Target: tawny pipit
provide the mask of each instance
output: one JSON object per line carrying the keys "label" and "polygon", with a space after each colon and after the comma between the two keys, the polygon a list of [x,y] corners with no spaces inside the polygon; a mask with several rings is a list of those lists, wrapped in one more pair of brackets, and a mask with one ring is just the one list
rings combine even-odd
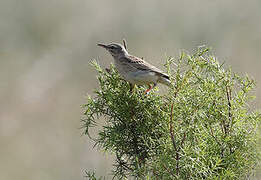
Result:
{"label": "tawny pipit", "polygon": [[[116,68],[120,74],[125,80],[131,84],[131,91],[135,84],[138,85],[147,85],[150,87],[144,92],[147,93],[157,85],[157,83],[161,83],[166,85],[170,85],[170,80],[168,75],[164,73],[159,69],[151,65],[142,59],[134,56],[130,55],[125,48],[125,47],[120,44],[114,43],[112,43],[108,45],[102,44],[98,44],[98,46],[100,46],[104,48],[109,51],[112,56],[113,56]],[[153,84],[153,86],[150,85]]]}

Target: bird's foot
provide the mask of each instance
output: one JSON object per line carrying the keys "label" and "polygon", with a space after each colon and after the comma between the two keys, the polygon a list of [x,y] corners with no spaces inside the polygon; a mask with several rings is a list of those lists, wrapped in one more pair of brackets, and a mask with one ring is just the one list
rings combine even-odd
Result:
{"label": "bird's foot", "polygon": [[146,94],[147,94],[158,84],[154,83],[152,87],[149,83],[149,88],[143,93]]}

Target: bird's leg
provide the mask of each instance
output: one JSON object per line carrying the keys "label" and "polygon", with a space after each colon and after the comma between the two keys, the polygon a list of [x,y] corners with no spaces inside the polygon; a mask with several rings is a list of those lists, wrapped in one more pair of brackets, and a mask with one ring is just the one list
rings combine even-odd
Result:
{"label": "bird's leg", "polygon": [[152,87],[149,83],[149,88],[143,93],[146,94],[151,90],[158,84],[155,83],[154,82]]}
{"label": "bird's leg", "polygon": [[130,91],[132,94],[135,86],[135,84],[133,84],[129,83],[130,87]]}
{"label": "bird's leg", "polygon": [[147,94],[151,89],[152,88],[150,84],[149,85],[148,83],[149,87],[144,93],[145,94]]}

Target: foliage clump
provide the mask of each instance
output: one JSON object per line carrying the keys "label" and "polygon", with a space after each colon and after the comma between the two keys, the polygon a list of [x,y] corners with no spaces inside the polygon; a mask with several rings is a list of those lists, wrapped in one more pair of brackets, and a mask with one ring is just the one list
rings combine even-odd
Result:
{"label": "foliage clump", "polygon": [[[239,76],[218,62],[216,58],[208,53],[208,49],[200,49],[192,56],[182,52],[178,58],[168,58],[165,65],[166,70],[170,77],[172,84],[164,95],[159,94],[156,89],[146,96],[144,93],[145,87],[138,87],[132,94],[129,90],[129,84],[123,80],[112,65],[109,70],[105,71],[95,62],[92,63],[98,72],[98,77],[100,88],[95,91],[95,97],[89,97],[87,102],[84,106],[85,111],[83,121],[86,134],[94,141],[96,146],[115,155],[115,166],[113,170],[114,177],[118,179],[133,177],[140,179],[246,179],[252,176],[259,164],[260,156],[258,148],[259,137],[258,128],[261,119],[260,113],[256,112],[249,106],[249,102],[252,98],[251,91],[255,85],[254,81],[247,76]],[[90,128],[96,128],[99,118],[105,118],[105,123],[95,139],[90,134]]]}

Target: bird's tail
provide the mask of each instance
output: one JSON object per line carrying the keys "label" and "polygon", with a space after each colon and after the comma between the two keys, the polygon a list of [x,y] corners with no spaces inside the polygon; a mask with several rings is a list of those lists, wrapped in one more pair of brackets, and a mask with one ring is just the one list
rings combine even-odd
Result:
{"label": "bird's tail", "polygon": [[160,82],[158,83],[161,83],[165,85],[170,86],[171,84],[171,82],[169,76],[168,76],[164,74],[165,75],[160,76],[158,81]]}

